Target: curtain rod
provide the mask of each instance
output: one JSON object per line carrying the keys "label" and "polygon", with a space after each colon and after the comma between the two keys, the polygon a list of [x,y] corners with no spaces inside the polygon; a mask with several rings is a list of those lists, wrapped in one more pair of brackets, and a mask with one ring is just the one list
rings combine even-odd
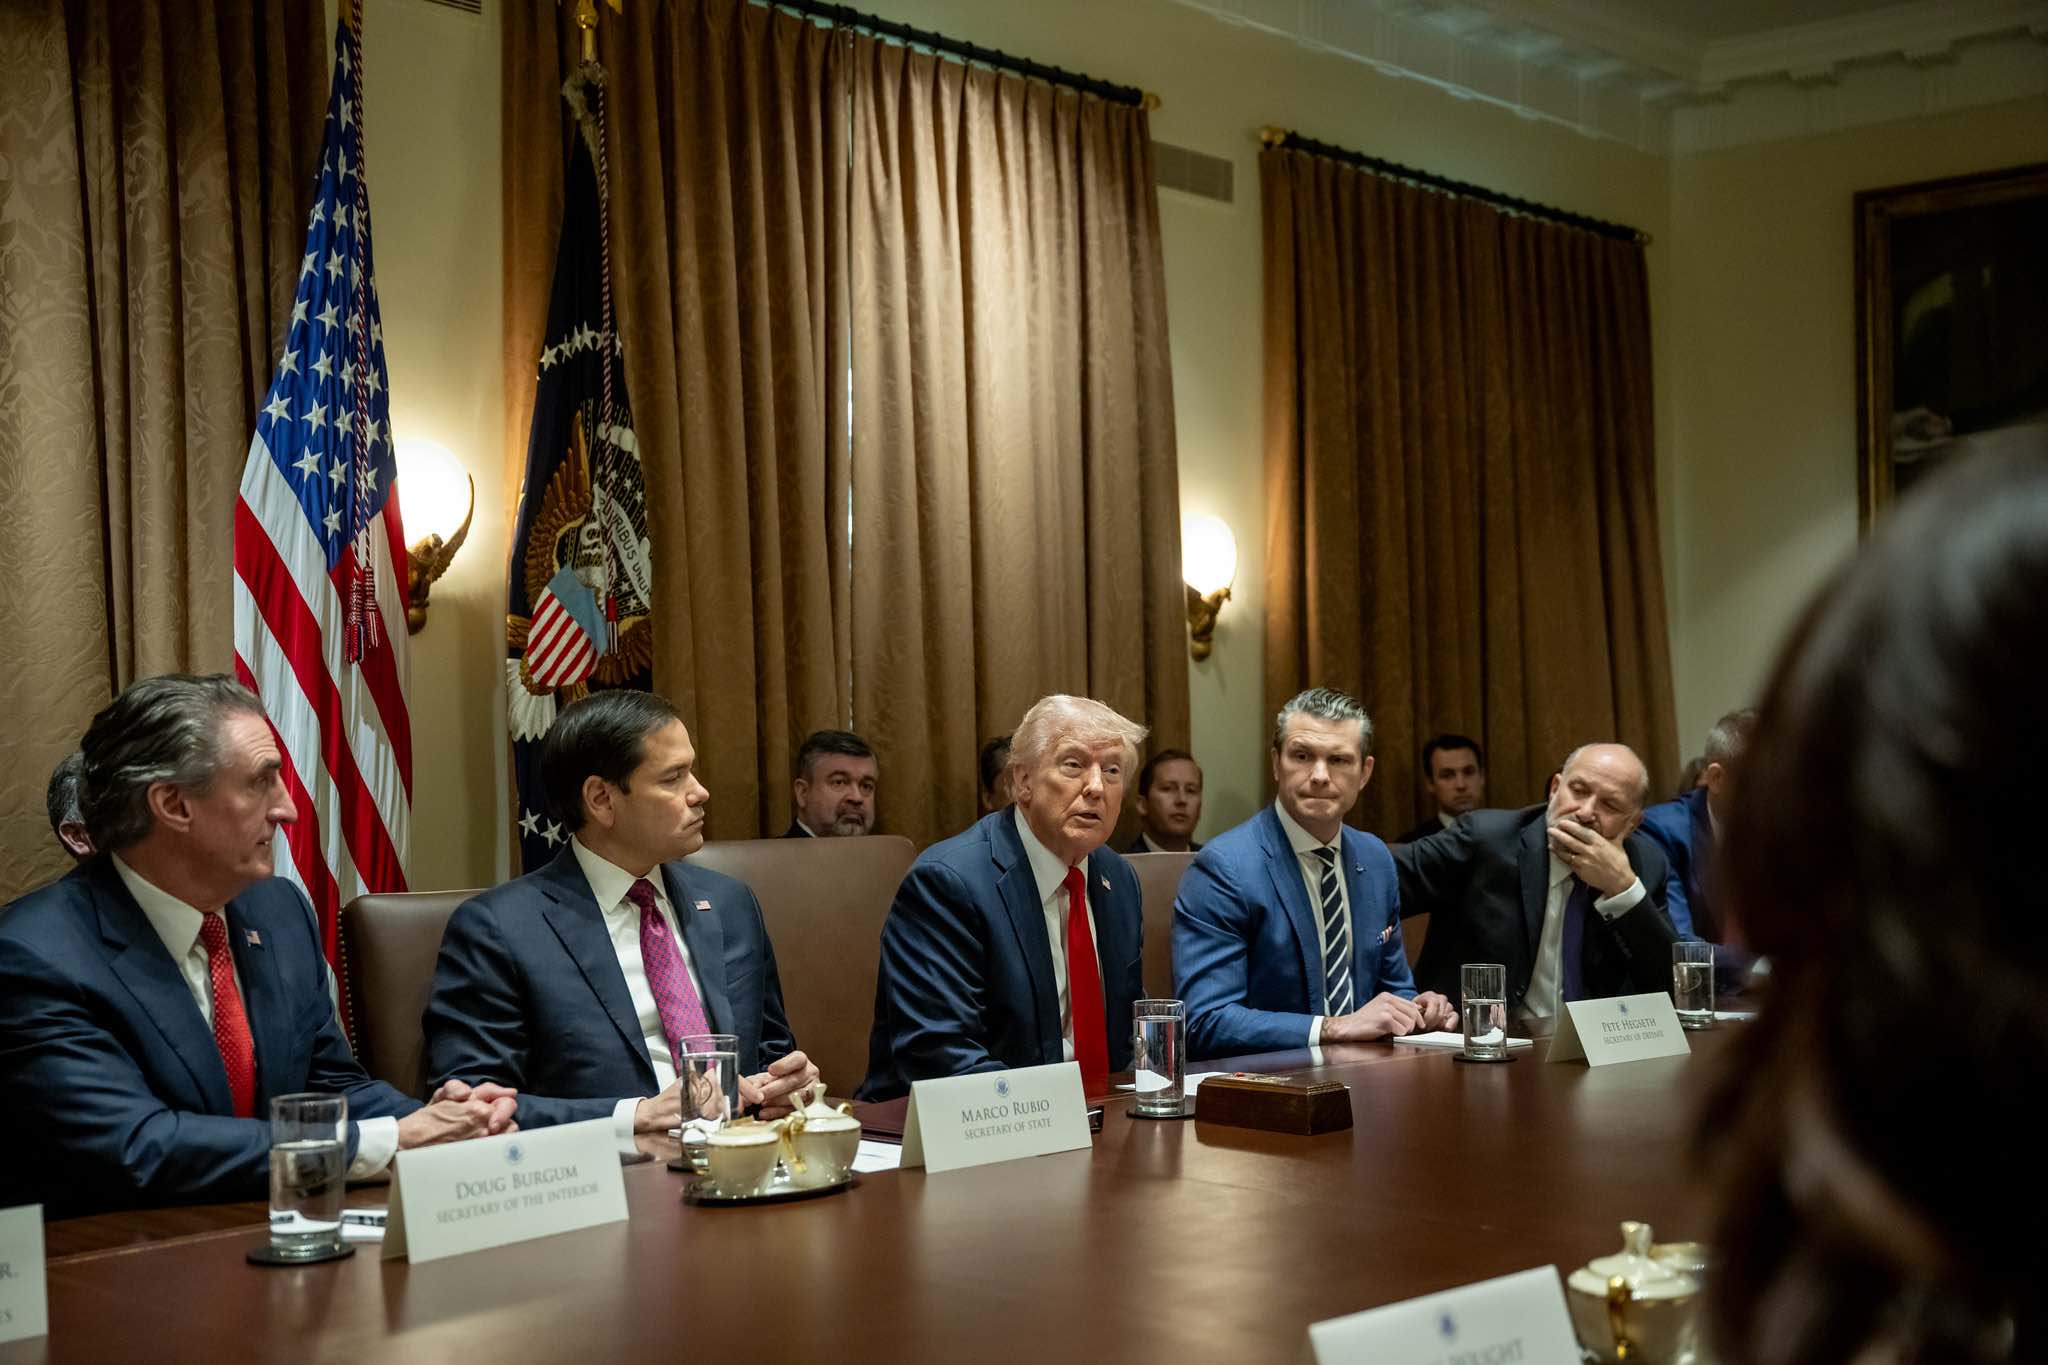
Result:
{"label": "curtain rod", "polygon": [[1586,216],[1391,162],[1368,154],[1317,141],[1290,130],[1271,127],[1260,129],[1261,141],[1268,147],[1295,150],[1352,165],[1381,175],[1483,202],[1529,217],[1553,221],[1617,240],[1629,241],[1646,246],[1653,240],[1649,234],[1628,226]]}
{"label": "curtain rod", "polygon": [[859,29],[906,44],[1090,93],[1109,101],[1151,111],[1159,107],[1159,97],[1136,87],[1120,85],[1016,56],[863,12],[845,5],[817,0],[762,0],[770,6],[843,27]]}

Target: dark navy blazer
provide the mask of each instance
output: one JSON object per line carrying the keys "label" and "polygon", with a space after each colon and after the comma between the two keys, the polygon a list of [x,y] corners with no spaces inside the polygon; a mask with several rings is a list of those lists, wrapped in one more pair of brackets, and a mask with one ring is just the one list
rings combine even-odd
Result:
{"label": "dark navy blazer", "polygon": [[1717,990],[1735,992],[1745,984],[1756,955],[1727,941],[1727,922],[1714,903],[1710,881],[1715,851],[1715,838],[1704,788],[1696,788],[1679,798],[1649,807],[1643,814],[1641,832],[1657,844],[1671,866],[1667,890],[1667,908],[1674,929],[1681,939],[1699,939],[1713,944]]}
{"label": "dark navy blazer", "polygon": [[[1401,913],[1432,915],[1415,975],[1420,987],[1459,1000],[1463,963],[1503,963],[1509,1009],[1520,1008],[1531,982],[1548,903],[1550,860],[1544,804],[1516,810],[1474,810],[1441,832],[1402,846],[1393,856],[1400,875]],[[1658,846],[1639,830],[1626,835],[1622,847],[1647,893],[1641,902],[1612,920],[1596,912],[1586,916],[1581,952],[1581,975],[1588,997],[1670,990],[1670,945],[1677,937],[1664,911],[1668,869]]]}
{"label": "dark navy blazer", "polygon": [[[1312,1017],[1330,1013],[1315,911],[1311,908],[1299,860],[1270,805],[1244,823],[1212,840],[1184,875],[1174,907],[1173,940],[1176,992],[1185,1004],[1190,1055],[1196,1059],[1305,1048]],[[1386,990],[1410,999],[1416,994],[1399,927],[1397,877],[1385,843],[1346,825],[1341,834],[1342,861],[1351,918],[1353,1001],[1359,1007]]]}
{"label": "dark navy blazer", "polygon": [[[1060,1062],[1064,1047],[1049,936],[1034,875],[1008,807],[921,853],[899,887],[882,930],[869,1070],[857,1096],[867,1101],[901,1096],[915,1080]],[[1088,855],[1087,877],[1103,994],[1110,1071],[1128,1070],[1132,1055],[1132,1003],[1142,996],[1142,901],[1135,873],[1121,857],[1105,846]]]}
{"label": "dark navy blazer", "polygon": [[223,908],[256,1055],[256,1118],[236,1117],[218,1045],[178,966],[108,858],[102,855],[16,902],[0,915],[0,1207],[40,1201],[51,1218],[159,1204],[263,1198],[268,1186],[269,1098],[306,1091],[341,1094],[349,1101],[349,1159],[356,1151],[358,1118],[404,1116],[421,1105],[361,1070],[334,1016],[325,961],[311,908],[297,888],[278,877],[257,882]]}
{"label": "dark navy blazer", "polygon": [[[634,1006],[602,912],[570,845],[548,865],[467,901],[454,912],[445,932],[423,1021],[427,1072],[433,1080],[493,1081],[519,1089],[518,1120],[525,1128],[608,1116],[623,1098],[656,1094],[656,1078]],[[712,1031],[736,1035],[741,1074],[751,1074],[796,1048],[786,1018],[773,952],[757,900],[744,882],[706,869],[673,862],[661,866],[665,889],[691,957]]]}

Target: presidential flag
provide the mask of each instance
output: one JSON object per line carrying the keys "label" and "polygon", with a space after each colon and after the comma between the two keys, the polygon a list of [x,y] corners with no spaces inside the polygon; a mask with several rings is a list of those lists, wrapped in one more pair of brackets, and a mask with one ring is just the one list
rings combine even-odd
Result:
{"label": "presidential flag", "polygon": [[612,325],[601,191],[593,153],[595,119],[585,117],[572,143],[566,175],[564,216],[537,379],[526,469],[510,559],[506,683],[516,809],[514,836],[526,871],[541,866],[559,852],[568,834],[539,786],[538,744],[561,707],[597,688],[649,686],[652,657],[651,560],[647,533],[645,485],[627,403],[622,354]]}
{"label": "presidential flag", "polygon": [[325,950],[335,960],[338,909],[359,894],[405,890],[412,786],[403,538],[390,429],[387,373],[371,252],[371,228],[363,166],[361,71],[357,30],[346,17],[338,26],[322,161],[288,334],[254,432],[236,507],[233,537],[235,670],[262,699],[284,757],[283,776],[298,807],[298,821],[279,831],[277,870],[305,890],[317,913]]}

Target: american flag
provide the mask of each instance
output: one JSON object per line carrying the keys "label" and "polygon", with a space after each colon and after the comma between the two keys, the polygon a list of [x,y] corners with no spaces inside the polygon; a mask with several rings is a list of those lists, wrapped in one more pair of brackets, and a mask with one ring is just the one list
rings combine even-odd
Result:
{"label": "american flag", "polygon": [[284,776],[298,808],[299,821],[279,831],[278,871],[301,885],[318,913],[327,955],[334,960],[338,908],[361,893],[405,890],[409,837],[411,770],[404,548],[390,429],[387,373],[371,255],[371,233],[363,171],[360,48],[347,17],[338,26],[322,163],[289,331],[255,429],[236,506],[234,535],[236,672],[263,700],[284,756]]}

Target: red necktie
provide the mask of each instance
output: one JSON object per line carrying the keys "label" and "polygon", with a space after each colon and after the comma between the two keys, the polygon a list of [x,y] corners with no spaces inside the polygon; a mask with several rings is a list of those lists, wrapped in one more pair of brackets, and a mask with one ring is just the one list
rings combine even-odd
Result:
{"label": "red necktie", "polygon": [[1103,991],[1087,912],[1085,876],[1078,866],[1069,868],[1064,884],[1068,898],[1066,949],[1073,1044],[1082,1075],[1085,1096],[1097,1096],[1107,1093],[1108,1068]]}
{"label": "red necktie", "polygon": [[237,988],[223,914],[215,912],[203,915],[201,938],[207,950],[213,1002],[213,1034],[224,1065],[236,1117],[255,1117],[255,1064],[253,1042],[241,997]]}

